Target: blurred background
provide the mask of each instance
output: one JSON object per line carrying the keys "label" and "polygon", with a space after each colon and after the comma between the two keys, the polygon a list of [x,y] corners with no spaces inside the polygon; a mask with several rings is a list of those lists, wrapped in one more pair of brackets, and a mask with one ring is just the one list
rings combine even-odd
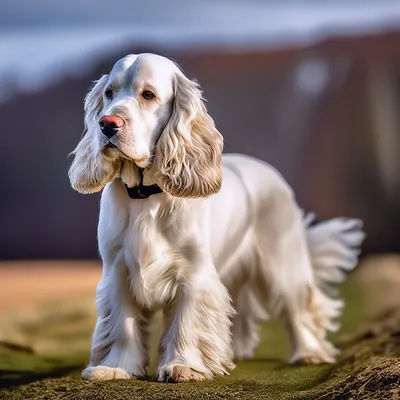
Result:
{"label": "blurred background", "polygon": [[[315,212],[320,220],[341,215],[364,219],[368,236],[363,254],[400,252],[400,2],[381,0],[208,0],[195,2],[186,0],[157,1],[91,0],[0,0],[0,105],[2,150],[0,160],[0,264],[0,311],[11,310],[23,303],[35,304],[49,299],[78,298],[87,295],[92,308],[94,290],[100,271],[97,252],[96,233],[100,195],[82,196],[70,188],[67,172],[72,159],[67,156],[77,144],[83,129],[83,99],[92,81],[109,72],[116,60],[130,53],[151,52],[170,57],[181,65],[188,77],[198,79],[208,102],[208,108],[225,138],[225,152],[241,152],[260,158],[277,167],[294,189],[301,207]],[[0,338],[28,338],[36,351],[60,351],[59,343],[49,350],[50,339],[33,341],[35,331],[42,338],[41,323],[27,329],[5,331],[11,320],[3,318]],[[87,355],[92,324],[83,329],[85,337],[82,347]],[[52,320],[53,337],[60,338],[59,323]],[[399,260],[392,261],[399,272]],[[391,268],[387,280],[394,280]]]}
{"label": "blurred background", "polygon": [[246,153],[267,161],[279,169],[296,191],[300,205],[307,210],[314,210],[321,219],[336,216],[355,216],[363,219],[368,233],[366,251],[400,251],[400,3],[396,1],[374,1],[348,0],[338,1],[252,0],[190,2],[178,0],[117,1],[105,1],[0,0],[0,108],[3,151],[0,160],[0,259],[97,258],[96,229],[99,195],[83,196],[70,190],[67,173],[71,159],[67,156],[75,148],[83,129],[83,99],[91,82],[110,70],[117,59],[129,53],[154,52],[176,59],[189,77],[198,79],[208,100],[208,107],[225,139],[225,151]]}

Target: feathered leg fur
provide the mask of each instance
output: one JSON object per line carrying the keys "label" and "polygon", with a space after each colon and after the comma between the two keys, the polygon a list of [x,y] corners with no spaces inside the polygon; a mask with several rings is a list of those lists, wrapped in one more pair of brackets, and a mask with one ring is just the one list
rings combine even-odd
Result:
{"label": "feathered leg fur", "polygon": [[96,302],[98,317],[93,335],[90,364],[81,374],[86,380],[99,380],[128,379],[132,377],[146,377],[149,359],[148,350],[148,327],[151,315],[149,311],[140,307],[131,295],[128,283],[126,267],[121,263],[116,262],[110,271],[104,275],[97,288]]}
{"label": "feathered leg fur", "polygon": [[201,273],[187,282],[174,301],[164,309],[166,328],[160,344],[160,361],[156,380],[171,382],[200,381],[205,378],[209,379],[216,375],[225,375],[235,366],[232,362],[233,355],[231,347],[230,327],[231,327],[230,317],[233,313],[227,291],[216,274],[207,274]]}

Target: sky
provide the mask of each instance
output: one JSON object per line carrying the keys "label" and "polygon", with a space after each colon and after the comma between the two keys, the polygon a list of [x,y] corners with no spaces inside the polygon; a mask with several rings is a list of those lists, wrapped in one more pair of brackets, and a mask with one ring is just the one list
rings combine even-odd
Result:
{"label": "sky", "polygon": [[57,0],[0,0],[0,87],[10,89],[0,91],[0,101],[6,101],[15,90],[37,91],[65,76],[82,74],[95,63],[120,49],[142,44],[157,45],[157,48],[179,48],[188,51],[200,51],[205,48],[219,48],[231,51],[252,48],[272,49],[278,47],[302,45],[316,42],[332,35],[340,36],[387,31],[400,28],[400,0],[363,1],[357,0],[304,1],[220,0],[171,0],[167,1],[157,0],[136,1],[128,0]]}

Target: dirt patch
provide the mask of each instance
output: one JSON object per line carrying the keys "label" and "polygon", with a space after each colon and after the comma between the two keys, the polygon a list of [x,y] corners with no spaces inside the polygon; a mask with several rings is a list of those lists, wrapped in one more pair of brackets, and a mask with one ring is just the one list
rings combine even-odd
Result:
{"label": "dirt patch", "polygon": [[[88,351],[91,333],[95,320],[95,307],[94,300],[96,285],[101,276],[101,264],[97,261],[14,261],[0,263],[0,344],[7,347],[29,348],[37,354],[73,354],[84,349]],[[14,368],[13,365],[26,362],[30,365],[36,365],[17,352],[13,358],[3,355],[0,350],[0,368],[5,365],[9,368]]]}
{"label": "dirt patch", "polygon": [[0,311],[6,311],[24,309],[59,300],[71,300],[78,296],[95,292],[96,285],[101,276],[101,263],[96,261],[11,261],[9,262],[0,262]]}
{"label": "dirt patch", "polygon": [[400,399],[400,310],[395,309],[392,313],[386,314],[384,318],[371,322],[370,328],[365,329],[346,345],[343,355],[338,365],[327,378],[325,382],[314,388],[318,395],[313,395],[312,399],[329,400],[339,400],[350,399],[354,400],[365,399]]}

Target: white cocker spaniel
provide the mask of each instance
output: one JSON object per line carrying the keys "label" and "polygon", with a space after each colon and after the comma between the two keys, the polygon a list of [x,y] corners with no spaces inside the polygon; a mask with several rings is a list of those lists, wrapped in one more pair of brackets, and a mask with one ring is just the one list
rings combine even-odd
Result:
{"label": "white cocker spaniel", "polygon": [[233,361],[251,358],[258,343],[260,322],[271,317],[281,317],[289,334],[292,346],[291,363],[332,363],[338,351],[326,338],[327,331],[335,329],[334,319],[339,315],[343,303],[332,295],[332,286],[342,282],[346,272],[354,268],[358,262],[359,247],[364,237],[361,221],[352,219],[336,219],[313,225],[298,207],[291,189],[276,169],[261,161],[244,155],[222,155],[223,140],[206,109],[199,85],[188,79],[176,65],[166,58],[151,54],[127,55],[117,62],[109,75],[104,75],[91,90],[85,101],[85,132],[74,152],[75,157],[68,173],[72,187],[83,194],[103,190],[98,231],[99,250],[103,263],[103,275],[97,289],[96,299],[98,318],[93,337],[90,364],[83,372],[83,377],[90,380],[106,380],[146,376],[149,357],[148,328],[156,310],[163,310],[165,326],[159,349],[158,381],[172,382],[197,381],[228,373],[234,366]]}

